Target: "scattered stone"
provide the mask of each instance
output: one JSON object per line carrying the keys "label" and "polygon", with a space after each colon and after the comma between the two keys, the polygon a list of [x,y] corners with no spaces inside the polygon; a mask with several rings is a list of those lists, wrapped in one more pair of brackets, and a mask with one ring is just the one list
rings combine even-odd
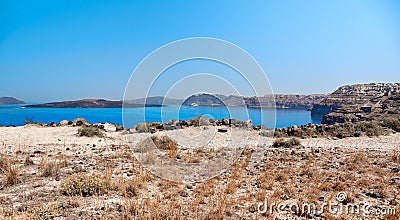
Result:
{"label": "scattered stone", "polygon": [[369,192],[364,195],[371,197],[372,198],[379,199],[377,198],[382,199],[384,198],[380,193],[374,192],[370,193],[372,192]]}
{"label": "scattered stone", "polygon": [[227,132],[229,130],[226,128],[220,128],[216,131],[223,133]]}

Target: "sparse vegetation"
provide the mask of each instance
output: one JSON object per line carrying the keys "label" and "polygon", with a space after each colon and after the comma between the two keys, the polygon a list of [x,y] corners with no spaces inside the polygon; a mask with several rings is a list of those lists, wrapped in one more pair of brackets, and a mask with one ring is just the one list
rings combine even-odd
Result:
{"label": "sparse vegetation", "polygon": [[61,194],[71,196],[85,196],[100,195],[104,193],[106,189],[104,180],[98,177],[91,175],[90,175],[83,173],[75,173],[70,176],[66,179],[61,182],[60,186],[60,190]]}
{"label": "sparse vegetation", "polygon": [[[275,129],[274,137],[298,137],[302,138],[313,137],[335,137],[340,139],[350,137],[355,137],[366,136],[370,137],[383,135],[392,133],[386,130],[389,129],[395,131],[399,131],[400,127],[400,121],[396,119],[388,119],[382,122],[372,121],[363,121],[352,123],[353,122],[338,123],[331,125],[318,125],[310,124],[299,126],[301,127],[294,126],[286,128],[279,128]],[[262,132],[259,134],[263,134]]]}
{"label": "sparse vegetation", "polygon": [[176,158],[178,147],[178,145],[176,141],[167,136],[152,136],[151,138],[153,142],[158,149],[165,150],[170,157],[174,159],[175,158]]}
{"label": "sparse vegetation", "polygon": [[104,136],[103,132],[99,129],[95,127],[83,127],[78,129],[78,134],[81,136],[91,137],[95,136],[102,137]]}
{"label": "sparse vegetation", "polygon": [[387,118],[389,119],[385,119],[382,123],[383,126],[393,130],[397,132],[400,132],[400,118]]}
{"label": "sparse vegetation", "polygon": [[[347,143],[346,140],[311,139],[301,140],[292,136],[274,141],[277,147],[265,147],[264,156],[260,162],[251,167],[252,145],[245,149],[237,161],[220,175],[203,182],[182,184],[163,180],[152,174],[147,170],[134,158],[128,145],[124,145],[122,137],[109,135],[105,138],[80,138],[70,135],[85,144],[78,145],[63,143],[61,137],[58,143],[47,145],[35,145],[22,149],[17,148],[11,153],[0,155],[0,167],[12,166],[17,170],[19,181],[18,185],[5,185],[5,172],[1,170],[0,219],[18,218],[33,219],[53,219],[58,217],[75,216],[81,219],[110,219],[114,218],[131,219],[274,219],[275,215],[258,213],[256,205],[268,199],[269,204],[291,201],[320,204],[324,202],[334,201],[338,192],[345,192],[348,196],[342,204],[366,201],[377,206],[400,209],[398,172],[400,157],[398,146],[373,147],[373,150],[348,146],[342,147],[340,143]],[[208,159],[221,151],[202,147],[191,150],[182,150],[174,140],[157,133],[150,136],[145,144],[153,143],[161,150],[171,156],[176,149],[180,157],[172,157],[178,161],[188,163]],[[361,216],[346,214],[338,216],[325,212],[319,217],[327,219],[354,219]],[[356,140],[357,144],[376,143],[378,139],[364,137]],[[349,123],[341,128],[355,129],[349,133],[341,132],[346,136],[358,131],[356,126],[352,127]],[[293,133],[306,135],[310,132],[299,128],[293,128]],[[382,217],[382,219],[399,219],[399,212]],[[308,219],[307,214],[297,213],[290,217]],[[393,137],[381,137],[380,142],[393,141]],[[76,128],[63,127],[74,132]],[[359,129],[362,137],[367,135]],[[3,144],[3,149],[8,149],[7,144]],[[252,131],[255,136],[259,131]],[[20,188],[25,190],[22,195]],[[373,218],[380,216],[369,216]]]}
{"label": "sparse vegetation", "polygon": [[59,170],[58,164],[54,162],[48,162],[47,159],[42,158],[42,160],[40,166],[41,176],[43,177],[47,177],[51,176],[56,175],[58,174]]}
{"label": "sparse vegetation", "polygon": [[296,138],[291,138],[287,140],[283,139],[284,138],[280,138],[276,140],[275,140],[273,144],[273,147],[278,147],[289,148],[293,146],[297,146],[301,144],[300,140]]}
{"label": "sparse vegetation", "polygon": [[0,170],[3,175],[4,175],[2,183],[3,186],[11,186],[17,184],[21,182],[19,175],[20,175],[20,170],[18,166],[16,165],[12,165],[12,163],[8,156],[4,155],[0,155]]}
{"label": "sparse vegetation", "polygon": [[50,203],[48,204],[38,205],[38,206],[31,208],[27,211],[28,215],[28,218],[31,220],[47,220],[54,219],[54,218],[62,216],[62,209],[58,204],[54,203]]}

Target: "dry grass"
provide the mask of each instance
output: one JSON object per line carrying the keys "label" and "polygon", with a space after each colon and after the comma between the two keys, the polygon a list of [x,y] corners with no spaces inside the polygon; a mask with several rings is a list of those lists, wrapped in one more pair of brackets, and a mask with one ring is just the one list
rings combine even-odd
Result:
{"label": "dry grass", "polygon": [[178,149],[178,145],[176,141],[172,139],[167,136],[152,136],[151,138],[153,142],[158,149],[166,151],[169,157],[173,159],[176,159]]}
{"label": "dry grass", "polygon": [[0,155],[0,170],[3,175],[4,175],[2,183],[3,186],[12,186],[21,182],[20,177],[20,170],[18,165],[12,165],[11,166],[12,162],[7,155]]}
{"label": "dry grass", "polygon": [[77,173],[70,176],[66,179],[61,182],[60,186],[60,190],[61,194],[69,196],[85,196],[100,195],[105,193],[106,188],[104,179],[92,175],[88,175],[83,173]]}
{"label": "dry grass", "polygon": [[40,168],[41,176],[44,177],[49,177],[54,175],[58,175],[59,171],[59,165],[55,162],[51,161],[50,163],[47,159],[43,158],[42,159],[40,164]]}
{"label": "dry grass", "polygon": [[[181,184],[159,179],[144,168],[130,153],[130,147],[122,144],[108,143],[103,147],[88,145],[82,150],[72,150],[59,152],[46,151],[28,156],[24,153],[0,157],[1,175],[4,186],[7,170],[15,169],[12,176],[24,179],[17,186],[10,184],[0,191],[0,219],[24,217],[28,219],[48,219],[73,215],[80,219],[234,219],[273,219],[277,215],[268,213],[262,214],[257,213],[257,204],[268,199],[268,203],[276,203],[294,201],[301,203],[312,202],[319,204],[323,202],[334,201],[338,192],[345,192],[348,196],[344,203],[367,201],[376,206],[397,207],[396,213],[384,216],[367,216],[382,219],[399,219],[399,190],[400,186],[399,173],[394,168],[399,167],[400,157],[398,147],[395,151],[351,149],[338,147],[330,149],[316,146],[308,147],[296,144],[289,147],[266,148],[264,159],[254,167],[249,167],[253,149],[246,149],[232,167],[220,175],[205,182]],[[184,155],[174,141],[159,136],[148,140],[155,142],[158,148],[173,157],[173,152]],[[189,154],[199,161],[217,153],[206,149],[199,149]],[[356,215],[331,215],[327,211],[320,216],[312,216],[328,219],[356,219]],[[307,219],[311,217],[301,213],[290,215],[291,218]],[[29,192],[21,194],[14,194],[23,185]],[[59,176],[61,181],[56,181],[54,176]],[[12,199],[22,205],[15,205]]]}

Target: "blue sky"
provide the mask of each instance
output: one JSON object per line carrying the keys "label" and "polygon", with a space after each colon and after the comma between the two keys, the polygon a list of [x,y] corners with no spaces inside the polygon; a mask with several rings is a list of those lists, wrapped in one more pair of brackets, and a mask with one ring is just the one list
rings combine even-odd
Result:
{"label": "blue sky", "polygon": [[122,99],[125,86],[136,65],[150,52],[167,43],[187,37],[209,37],[218,38],[232,42],[247,51],[260,63],[267,75],[275,93],[290,93],[303,94],[332,92],[340,85],[357,83],[378,82],[400,82],[400,1],[363,0],[357,1],[166,1],[78,1],[70,0],[28,1],[0,0],[0,96],[12,96],[28,101],[49,101],[91,98]]}

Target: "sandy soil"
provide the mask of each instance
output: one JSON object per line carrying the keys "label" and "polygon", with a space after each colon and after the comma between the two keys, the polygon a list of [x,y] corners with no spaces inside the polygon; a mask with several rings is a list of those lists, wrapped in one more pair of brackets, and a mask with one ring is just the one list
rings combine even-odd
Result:
{"label": "sandy soil", "polygon": [[[377,137],[363,137],[340,139],[317,138],[301,139],[301,145],[288,148],[274,148],[270,146],[271,140],[260,136],[257,131],[235,133],[232,129],[225,133],[217,132],[215,127],[205,128],[187,128],[166,133],[179,144],[174,156],[177,161],[194,163],[209,159],[225,149],[234,148],[234,143],[248,138],[245,144],[246,148],[237,161],[220,175],[201,183],[177,183],[161,179],[150,173],[136,160],[128,143],[134,146],[147,138],[150,134],[119,132],[104,132],[105,137],[80,137],[77,133],[78,127],[39,127],[33,126],[0,127],[0,142],[1,164],[8,160],[17,172],[14,176],[18,181],[14,183],[7,183],[7,177],[11,174],[4,171],[0,172],[0,217],[5,218],[31,218],[44,219],[48,218],[91,219],[161,219],[165,218],[178,219],[272,219],[276,217],[286,218],[290,216],[298,218],[351,219],[362,214],[332,213],[327,209],[322,213],[290,213],[264,212],[258,210],[265,201],[279,203],[321,203],[334,200],[339,193],[346,193],[346,200],[338,202],[342,204],[357,203],[371,203],[376,211],[367,215],[366,219],[399,219],[400,165],[400,133]],[[61,185],[75,173],[82,173],[100,178],[103,182],[103,192],[92,195],[64,195]],[[378,213],[378,207],[388,210],[396,209],[397,213]],[[252,165],[255,153],[261,149],[263,155]],[[164,136],[164,132],[158,132],[153,136]]]}

